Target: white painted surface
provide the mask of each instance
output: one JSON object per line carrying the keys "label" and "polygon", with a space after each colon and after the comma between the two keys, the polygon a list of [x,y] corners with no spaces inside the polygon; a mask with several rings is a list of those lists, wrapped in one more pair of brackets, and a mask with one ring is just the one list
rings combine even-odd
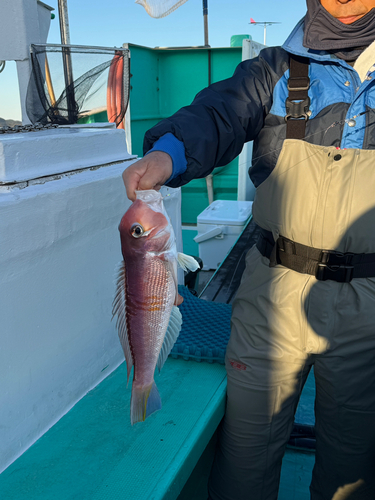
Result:
{"label": "white painted surface", "polygon": [[251,214],[252,208],[252,202],[248,201],[222,200],[216,200],[202,212],[197,216],[197,224],[218,224],[239,225],[243,226]]}
{"label": "white painted surface", "polygon": [[[255,191],[255,187],[249,178],[248,171],[252,164],[253,142],[247,142],[244,146],[239,156],[238,179],[238,194],[237,198],[239,201],[254,200]],[[242,57],[242,61],[257,57],[261,50],[266,46],[248,39],[243,39]]]}
{"label": "white painted surface", "polygon": [[[56,174],[90,167],[112,162],[125,160],[131,158],[126,149],[125,134],[123,130],[113,128],[112,123],[110,128],[103,126],[79,125],[43,131],[0,135],[0,182],[18,182]],[[18,147],[22,141],[22,148]]]}
{"label": "white painted surface", "polygon": [[198,233],[196,241],[198,242],[199,250],[199,256],[203,262],[203,271],[217,269],[225,258],[239,237],[245,225],[211,224],[201,224],[197,224]]}
{"label": "white painted surface", "polygon": [[238,179],[238,189],[237,200],[240,201],[254,200],[255,193],[256,189],[249,176],[249,169],[252,165],[253,145],[253,141],[245,143],[243,148],[239,156]]}
{"label": "white painted surface", "polygon": [[51,16],[51,8],[46,5],[35,0],[1,0],[0,5],[0,60],[9,60],[21,61],[29,58],[30,46],[31,43],[46,43]]}
{"label": "white painted surface", "polygon": [[0,0],[0,60],[12,61],[16,61],[19,83],[20,99],[23,124],[31,123],[26,112],[25,101],[29,80],[31,73],[30,50],[30,44],[46,43],[51,19],[51,10],[54,10],[44,3],[36,0]]}
{"label": "white painted surface", "polygon": [[29,82],[32,69],[31,63],[29,59],[26,59],[22,61],[16,61],[18,81],[20,101],[22,120],[22,124],[26,125],[31,123],[26,110],[26,99]]}
{"label": "white painted surface", "polygon": [[[0,187],[0,465],[0,472],[10,464],[57,421],[82,397],[123,361],[123,354],[111,315],[115,269],[121,257],[118,223],[131,202],[126,197],[121,175],[124,168],[134,162],[130,161],[86,170],[45,180]],[[78,146],[74,157],[68,140],[65,145],[65,153],[55,153],[60,144],[57,139],[49,142],[50,155],[40,167],[49,172],[54,170],[49,162],[60,164],[63,155],[67,164],[63,170],[71,170],[74,162],[89,153],[83,139],[80,153]],[[180,217],[181,191],[164,187],[165,203],[182,248]],[[30,146],[18,135],[12,135],[18,138],[19,155]],[[107,157],[101,152],[101,158],[106,164],[111,151],[107,149]],[[28,163],[37,163],[31,156]],[[110,131],[117,137],[117,131]]]}
{"label": "white painted surface", "polygon": [[238,239],[252,211],[252,201],[216,200],[197,217],[197,225],[198,235],[193,239],[198,243],[199,249],[199,256],[203,262],[203,270],[208,270],[217,269]]}
{"label": "white painted surface", "polygon": [[38,15],[39,31],[41,43],[46,43],[47,41],[51,20],[51,13],[54,9],[45,3],[37,0],[37,9]]}
{"label": "white painted surface", "polygon": [[262,49],[266,48],[266,46],[250,39],[244,39],[242,45],[242,61],[249,59],[251,59],[257,57]]}
{"label": "white painted surface", "polygon": [[123,356],[111,318],[111,305],[114,288],[113,279],[115,266],[121,258],[117,226],[122,215],[129,205],[121,180],[123,164],[77,174],[58,180],[0,193],[0,307],[1,329],[0,371],[0,471],[12,462],[65,413],[92,387],[122,362]]}
{"label": "white painted surface", "polygon": [[131,124],[131,120],[130,103],[130,99],[129,99],[125,115],[125,132],[126,140],[127,150],[131,155],[132,153],[132,145]]}

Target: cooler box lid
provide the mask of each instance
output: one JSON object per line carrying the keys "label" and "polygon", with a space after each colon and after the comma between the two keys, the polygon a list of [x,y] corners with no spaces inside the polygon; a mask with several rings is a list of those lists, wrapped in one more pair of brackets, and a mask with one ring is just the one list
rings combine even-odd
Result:
{"label": "cooler box lid", "polygon": [[252,202],[250,201],[216,200],[201,213],[197,218],[197,223],[210,224],[241,225],[245,223],[250,216],[252,211]]}

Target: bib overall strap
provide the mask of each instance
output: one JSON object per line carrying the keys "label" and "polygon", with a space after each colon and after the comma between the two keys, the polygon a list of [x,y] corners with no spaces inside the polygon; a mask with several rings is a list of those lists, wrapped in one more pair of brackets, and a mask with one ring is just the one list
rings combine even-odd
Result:
{"label": "bib overall strap", "polygon": [[281,236],[277,239],[276,243],[272,245],[272,233],[262,230],[261,236],[257,243],[257,247],[261,254],[270,260],[270,268],[280,264],[299,273],[314,275],[317,279],[322,281],[329,280],[340,282],[349,282],[355,278],[364,278],[375,277],[375,253],[367,254],[343,253],[335,251],[318,249],[300,244]]}
{"label": "bib overall strap", "polygon": [[309,72],[309,59],[290,54],[290,74],[288,82],[288,88],[289,94],[285,102],[286,110],[285,120],[287,125],[286,139],[302,139],[305,137],[306,123],[311,115],[310,106],[310,99],[308,95],[308,90],[310,85]]}

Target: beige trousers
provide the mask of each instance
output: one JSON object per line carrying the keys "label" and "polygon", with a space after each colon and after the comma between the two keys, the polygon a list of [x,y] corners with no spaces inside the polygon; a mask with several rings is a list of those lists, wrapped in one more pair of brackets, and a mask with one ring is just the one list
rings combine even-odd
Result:
{"label": "beige trousers", "polygon": [[[209,483],[209,497],[213,500],[277,500],[282,457],[292,429],[294,415],[300,394],[310,369],[314,365],[316,384],[316,460],[310,490],[312,500],[375,500],[375,278],[354,279],[349,283],[316,280],[313,276],[301,274],[280,266],[270,268],[268,260],[253,247],[247,255],[245,272],[233,306],[232,331],[226,354],[228,381],[227,410],[220,433],[219,444]],[[258,189],[253,211],[256,222],[265,229],[272,231],[275,238],[280,234],[306,245],[345,252],[375,253],[375,151],[339,150],[312,145],[296,140],[286,140],[275,170]]]}

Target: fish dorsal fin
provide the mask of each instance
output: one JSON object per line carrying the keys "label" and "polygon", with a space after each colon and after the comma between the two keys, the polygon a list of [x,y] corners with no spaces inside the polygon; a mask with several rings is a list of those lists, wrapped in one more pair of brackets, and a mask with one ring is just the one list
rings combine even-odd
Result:
{"label": "fish dorsal fin", "polygon": [[197,261],[191,256],[182,253],[178,253],[178,257],[177,258],[179,266],[185,271],[190,271],[194,272],[198,270],[200,266],[199,265]]}
{"label": "fish dorsal fin", "polygon": [[126,321],[126,299],[125,292],[126,272],[125,263],[123,260],[119,265],[117,272],[116,287],[116,291],[112,307],[112,318],[117,315],[116,326],[125,357],[127,366],[127,381],[128,383],[132,367],[134,363],[129,343]]}
{"label": "fish dorsal fin", "polygon": [[165,336],[163,344],[161,349],[157,363],[158,370],[160,372],[164,364],[176,341],[180,332],[182,324],[182,316],[180,311],[177,306],[173,306],[167,330]]}

